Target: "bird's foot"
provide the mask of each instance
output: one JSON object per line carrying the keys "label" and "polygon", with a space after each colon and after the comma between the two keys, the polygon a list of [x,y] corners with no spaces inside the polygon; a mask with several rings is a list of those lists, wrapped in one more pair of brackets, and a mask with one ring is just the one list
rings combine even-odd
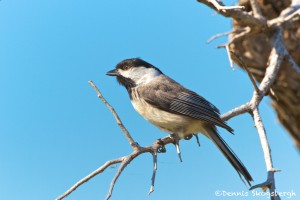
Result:
{"label": "bird's foot", "polygon": [[165,153],[166,151],[165,145],[163,141],[160,139],[158,139],[157,142],[157,144],[161,145],[160,146],[157,150],[158,153]]}
{"label": "bird's foot", "polygon": [[180,137],[176,134],[170,134],[170,136],[174,141],[173,145],[174,144],[175,145],[177,152],[180,162],[182,162],[181,153],[179,143]]}

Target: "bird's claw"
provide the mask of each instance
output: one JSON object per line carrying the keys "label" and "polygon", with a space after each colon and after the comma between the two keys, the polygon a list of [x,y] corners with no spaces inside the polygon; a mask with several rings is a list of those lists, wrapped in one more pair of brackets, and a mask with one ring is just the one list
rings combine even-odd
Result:
{"label": "bird's claw", "polygon": [[195,137],[198,145],[200,148],[200,145],[199,138],[197,134],[193,134]]}
{"label": "bird's claw", "polygon": [[175,145],[177,152],[180,162],[182,162],[181,153],[179,143],[180,138],[179,138],[177,134],[170,134],[170,137],[173,138],[174,142],[173,144]]}

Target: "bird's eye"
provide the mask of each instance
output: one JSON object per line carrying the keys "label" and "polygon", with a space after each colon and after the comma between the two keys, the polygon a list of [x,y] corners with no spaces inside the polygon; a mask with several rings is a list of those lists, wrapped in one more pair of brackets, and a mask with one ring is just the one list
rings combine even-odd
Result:
{"label": "bird's eye", "polygon": [[124,65],[123,70],[127,70],[131,67],[128,66],[125,66]]}

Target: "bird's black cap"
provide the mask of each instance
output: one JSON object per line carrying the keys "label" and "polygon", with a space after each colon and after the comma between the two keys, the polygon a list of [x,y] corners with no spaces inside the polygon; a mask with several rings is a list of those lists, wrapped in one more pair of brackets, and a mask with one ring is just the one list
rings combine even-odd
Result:
{"label": "bird's black cap", "polygon": [[139,58],[129,58],[131,59],[126,59],[122,61],[117,64],[116,69],[120,69],[125,70],[126,68],[137,67],[156,68],[155,69],[162,73],[160,70],[151,64]]}

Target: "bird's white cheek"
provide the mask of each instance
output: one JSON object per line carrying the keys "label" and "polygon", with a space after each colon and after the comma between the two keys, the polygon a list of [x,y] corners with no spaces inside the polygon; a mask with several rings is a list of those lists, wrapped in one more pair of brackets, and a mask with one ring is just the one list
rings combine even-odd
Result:
{"label": "bird's white cheek", "polygon": [[119,72],[121,75],[122,76],[126,78],[128,78],[132,80],[136,83],[139,82],[140,79],[142,79],[142,75],[139,72],[139,71],[131,69],[127,70],[121,70],[120,68]]}
{"label": "bird's white cheek", "polygon": [[134,81],[137,85],[149,83],[150,81],[161,74],[160,72],[152,68],[147,68],[140,66],[141,67],[131,68],[129,69],[125,71],[126,70],[119,69],[119,72],[123,77],[128,78]]}
{"label": "bird's white cheek", "polygon": [[129,70],[124,71],[124,70],[119,69],[118,71],[122,76],[126,78],[130,78],[129,75],[129,73],[130,75]]}

